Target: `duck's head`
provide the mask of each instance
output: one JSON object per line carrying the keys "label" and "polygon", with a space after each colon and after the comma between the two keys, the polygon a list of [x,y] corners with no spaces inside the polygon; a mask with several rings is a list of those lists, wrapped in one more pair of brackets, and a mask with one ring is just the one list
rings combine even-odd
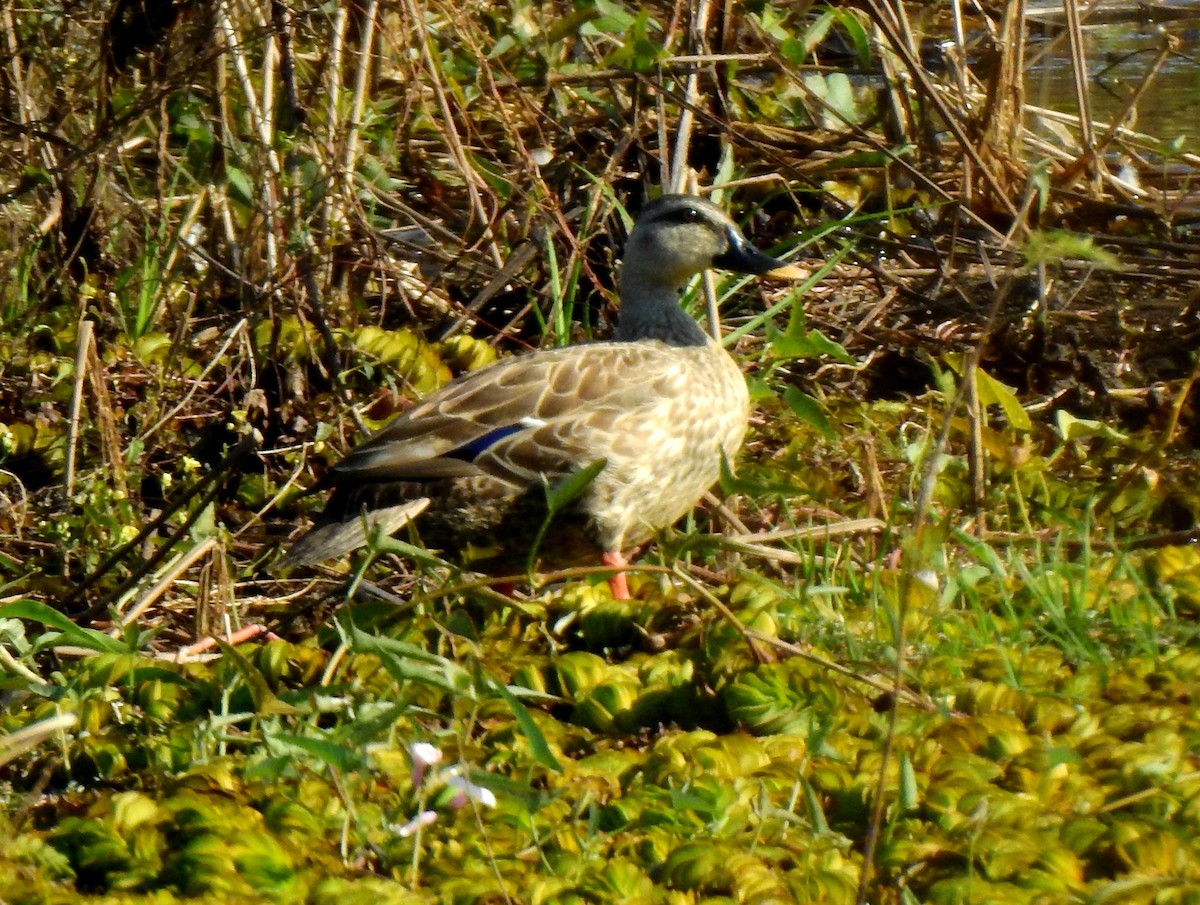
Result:
{"label": "duck's head", "polygon": [[804,272],[762,252],[751,244],[737,225],[716,204],[694,195],[669,194],[652,201],[642,209],[625,246],[623,266],[625,273],[624,285],[631,276],[642,285],[659,284],[677,290],[696,274],[711,268],[756,275],[774,276],[792,280]]}
{"label": "duck's head", "polygon": [[625,246],[620,281],[621,313],[615,339],[622,340],[656,339],[677,345],[696,345],[708,342],[706,333],[678,307],[679,290],[695,275],[711,268],[784,279],[798,279],[807,275],[805,271],[782,262],[755,248],[731,219],[715,204],[693,195],[670,194],[650,202],[641,211]]}

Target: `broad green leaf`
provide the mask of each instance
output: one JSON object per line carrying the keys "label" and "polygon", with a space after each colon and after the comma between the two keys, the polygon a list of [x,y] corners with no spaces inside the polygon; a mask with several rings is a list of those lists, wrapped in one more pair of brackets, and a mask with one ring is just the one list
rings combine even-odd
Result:
{"label": "broad green leaf", "polygon": [[1059,432],[1063,439],[1068,441],[1099,437],[1114,440],[1126,440],[1127,436],[1108,425],[1095,420],[1077,418],[1065,410],[1060,409],[1056,414],[1056,422]]}
{"label": "broad green leaf", "polygon": [[[988,374],[981,368],[975,367],[975,390],[981,406],[997,405],[1001,409],[1009,423],[1015,429],[1025,431],[1033,429],[1031,419],[1018,400],[1015,388],[1007,385]],[[943,360],[954,373],[961,377],[965,368],[963,355],[956,353],[944,355]],[[942,389],[947,396],[952,395],[955,390],[952,383]]]}
{"label": "broad green leaf", "polygon": [[793,413],[806,423],[814,427],[825,437],[832,440],[836,438],[836,433],[824,413],[819,403],[812,397],[793,387],[788,387],[783,394],[783,399]]}
{"label": "broad green leaf", "polygon": [[854,364],[855,360],[842,345],[826,337],[818,330],[805,330],[801,323],[800,330],[794,330],[791,324],[786,332],[782,332],[768,324],[766,332],[771,354],[778,358],[785,360],[815,358],[824,355],[828,355],[843,363]]}
{"label": "broad green leaf", "polygon": [[771,388],[767,381],[753,375],[747,375],[746,379],[751,400],[755,402],[774,397],[775,393]]}
{"label": "broad green leaf", "polygon": [[227,166],[225,171],[230,196],[239,203],[252,207],[254,199],[254,190],[251,182],[244,171],[234,166]]}
{"label": "broad green leaf", "polygon": [[999,381],[981,369],[976,368],[976,391],[981,404],[998,404],[1013,429],[1028,431],[1032,429],[1032,423],[1028,414],[1021,405],[1016,395],[1015,389]]}

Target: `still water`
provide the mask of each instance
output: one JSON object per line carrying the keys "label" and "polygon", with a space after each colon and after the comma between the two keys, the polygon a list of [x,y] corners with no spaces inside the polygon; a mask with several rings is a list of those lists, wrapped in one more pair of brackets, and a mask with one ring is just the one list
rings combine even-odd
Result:
{"label": "still water", "polygon": [[[1178,48],[1166,57],[1126,126],[1157,138],[1165,145],[1182,136],[1183,150],[1200,153],[1200,7],[1194,7],[1196,18],[1155,24],[1131,21],[1084,27],[1089,79],[1089,102],[1093,121],[1109,122],[1120,113],[1153,64],[1162,42],[1160,28],[1179,40]],[[1077,115],[1078,110],[1068,41],[1062,32],[1040,32],[1035,26],[1026,53],[1031,64],[1027,70],[1026,103]]]}

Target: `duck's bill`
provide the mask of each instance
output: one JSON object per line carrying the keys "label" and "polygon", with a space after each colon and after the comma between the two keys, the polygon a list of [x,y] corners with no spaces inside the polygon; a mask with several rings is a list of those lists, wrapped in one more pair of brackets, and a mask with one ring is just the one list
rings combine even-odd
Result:
{"label": "duck's bill", "polygon": [[761,251],[749,243],[741,234],[729,233],[729,249],[714,259],[714,266],[726,270],[777,279],[803,279],[809,275],[807,271],[793,265],[787,264]]}
{"label": "duck's bill", "polygon": [[765,278],[780,280],[803,280],[811,276],[811,271],[805,268],[790,264],[782,264],[760,275]]}

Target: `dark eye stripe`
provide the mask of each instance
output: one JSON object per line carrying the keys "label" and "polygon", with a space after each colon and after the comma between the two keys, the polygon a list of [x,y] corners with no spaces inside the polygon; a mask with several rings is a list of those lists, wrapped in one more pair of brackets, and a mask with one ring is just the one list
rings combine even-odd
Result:
{"label": "dark eye stripe", "polygon": [[701,225],[715,232],[723,232],[725,225],[724,214],[716,210],[710,210],[703,200],[680,195],[668,195],[652,201],[643,208],[638,222],[644,225],[654,224],[665,225]]}
{"label": "dark eye stripe", "polygon": [[683,224],[690,223],[694,223],[700,221],[702,217],[699,211],[692,207],[680,207],[670,211],[667,217],[661,218],[667,222],[674,222]]}
{"label": "dark eye stripe", "polygon": [[704,226],[716,232],[722,228],[706,216],[704,212],[692,207],[673,207],[653,217],[653,222],[660,224],[687,225],[695,224]]}

